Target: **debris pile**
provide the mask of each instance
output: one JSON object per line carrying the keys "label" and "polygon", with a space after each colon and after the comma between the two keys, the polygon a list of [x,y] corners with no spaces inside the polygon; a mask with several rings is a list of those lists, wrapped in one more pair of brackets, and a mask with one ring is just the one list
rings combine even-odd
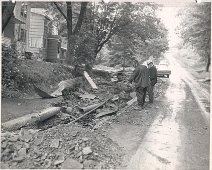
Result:
{"label": "debris pile", "polygon": [[[52,103],[52,106],[61,108],[59,113],[44,121],[39,122],[35,125],[28,126],[18,131],[1,133],[1,154],[2,168],[33,168],[40,169],[44,168],[59,169],[102,169],[116,168],[120,164],[123,156],[122,149],[115,143],[106,137],[105,138],[104,130],[102,125],[110,119],[114,119],[117,113],[124,112],[132,112],[134,107],[133,103],[129,109],[127,102],[131,100],[135,97],[135,93],[133,93],[133,88],[127,84],[127,80],[128,74],[123,74],[122,72],[118,72],[107,77],[101,76],[91,76],[94,82],[98,88],[92,88],[89,83],[91,82],[82,80],[81,85],[73,89],[66,88],[62,90],[63,102]],[[162,95],[167,87],[166,81],[159,78],[155,88],[155,97]],[[139,120],[133,120],[133,118],[128,121],[135,122],[142,122]],[[146,111],[144,114],[148,114]]]}
{"label": "debris pile", "polygon": [[[122,153],[117,149],[113,155],[111,148],[114,145],[113,149],[118,147],[98,132],[89,133],[91,131],[78,126],[71,124],[73,125],[60,125],[43,131],[39,130],[25,129],[12,133],[8,132],[1,134],[2,139],[1,144],[2,156],[1,154],[2,168],[34,168],[69,169],[80,169],[84,168],[88,169],[99,168],[110,168],[111,162],[114,168],[116,166],[120,163],[119,159]],[[114,163],[113,160],[117,160]]]}

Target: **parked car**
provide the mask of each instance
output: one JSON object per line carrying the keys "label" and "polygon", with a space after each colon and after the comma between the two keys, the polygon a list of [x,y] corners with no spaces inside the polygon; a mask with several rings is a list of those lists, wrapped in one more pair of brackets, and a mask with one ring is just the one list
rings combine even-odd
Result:
{"label": "parked car", "polygon": [[169,65],[167,61],[162,61],[159,63],[160,64],[156,66],[158,74],[158,77],[165,77],[169,78],[169,77],[171,73],[171,69],[170,71]]}

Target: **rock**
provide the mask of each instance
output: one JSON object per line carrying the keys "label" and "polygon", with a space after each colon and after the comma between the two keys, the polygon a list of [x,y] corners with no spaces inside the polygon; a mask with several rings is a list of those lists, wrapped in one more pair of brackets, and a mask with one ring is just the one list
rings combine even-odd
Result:
{"label": "rock", "polygon": [[18,157],[13,158],[13,161],[20,162],[24,161],[25,158],[20,156]]}
{"label": "rock", "polygon": [[85,142],[81,144],[82,149],[83,148],[86,147],[86,143]]}
{"label": "rock", "polygon": [[78,151],[79,150],[79,146],[78,143],[75,147],[75,150]]}
{"label": "rock", "polygon": [[92,153],[92,151],[90,147],[85,147],[85,149],[84,147],[82,151],[84,155],[87,155]]}
{"label": "rock", "polygon": [[98,156],[99,154],[98,153],[94,153],[94,156]]}
{"label": "rock", "polygon": [[30,148],[30,144],[26,143],[24,143],[26,149],[28,150]]}
{"label": "rock", "polygon": [[7,148],[0,154],[5,155],[7,155],[12,152],[11,151],[9,148]]}
{"label": "rock", "polygon": [[78,159],[81,155],[82,157],[82,152],[81,151],[76,155],[77,157]]}
{"label": "rock", "polygon": [[60,139],[53,139],[51,144],[50,147],[53,148],[58,148],[60,143]]}
{"label": "rock", "polygon": [[70,114],[71,114],[73,109],[71,108],[73,107],[67,107],[66,110],[67,113]]}
{"label": "rock", "polygon": [[82,163],[83,163],[83,156],[80,156],[79,158],[79,162]]}
{"label": "rock", "polygon": [[71,152],[75,150],[75,146],[73,146],[69,148],[70,153]]}
{"label": "rock", "polygon": [[4,142],[6,139],[6,137],[2,137],[1,135],[1,142]]}
{"label": "rock", "polygon": [[50,158],[54,158],[55,156],[55,154],[54,153],[50,153],[48,157]]}
{"label": "rock", "polygon": [[83,142],[87,142],[89,139],[85,137],[83,138],[82,139]]}
{"label": "rock", "polygon": [[83,165],[79,162],[73,159],[69,158],[65,160],[61,167],[61,169],[82,169],[83,167]]}
{"label": "rock", "polygon": [[19,136],[20,140],[27,142],[29,142],[32,138],[33,137],[31,133],[29,133],[31,132],[26,129],[21,129],[20,133],[19,131]]}
{"label": "rock", "polygon": [[73,131],[75,132],[72,132],[71,136],[74,137],[76,137],[78,133],[78,131]]}
{"label": "rock", "polygon": [[64,113],[62,113],[60,118],[62,119],[60,120],[65,120],[71,117],[69,116],[71,115]]}
{"label": "rock", "polygon": [[5,149],[7,147],[8,143],[9,142],[6,141],[2,142],[1,147],[3,149]]}
{"label": "rock", "polygon": [[19,157],[23,157],[26,158],[26,148],[21,148],[18,152]]}
{"label": "rock", "polygon": [[8,144],[7,148],[11,151],[9,152],[12,153],[15,151],[15,147],[14,144],[8,143]]}
{"label": "rock", "polygon": [[119,96],[117,95],[116,95],[110,100],[115,101],[119,100]]}
{"label": "rock", "polygon": [[23,142],[21,141],[17,141],[15,144],[16,149],[19,150],[23,147]]}
{"label": "rock", "polygon": [[52,163],[51,159],[46,159],[44,162],[44,168],[46,169],[50,167]]}
{"label": "rock", "polygon": [[4,132],[6,133],[1,133],[1,137],[3,137],[7,138],[13,134],[10,132]]}
{"label": "rock", "polygon": [[34,134],[38,132],[39,131],[41,130],[39,129],[34,130],[36,129],[29,129],[28,131],[32,134]]}
{"label": "rock", "polygon": [[86,169],[90,169],[92,164],[93,165],[94,165],[94,161],[92,160],[85,160],[83,163],[83,168]]}
{"label": "rock", "polygon": [[8,139],[9,141],[16,142],[19,138],[19,136],[17,135],[11,135]]}
{"label": "rock", "polygon": [[43,156],[42,154],[41,160],[45,160],[47,158],[48,154],[46,152]]}
{"label": "rock", "polygon": [[58,165],[64,162],[65,159],[63,154],[61,154],[61,156],[60,154],[58,158],[54,163],[54,165]]}
{"label": "rock", "polygon": [[42,139],[38,138],[37,137],[34,141],[35,146],[36,145],[40,145],[43,141],[44,135],[40,138]]}

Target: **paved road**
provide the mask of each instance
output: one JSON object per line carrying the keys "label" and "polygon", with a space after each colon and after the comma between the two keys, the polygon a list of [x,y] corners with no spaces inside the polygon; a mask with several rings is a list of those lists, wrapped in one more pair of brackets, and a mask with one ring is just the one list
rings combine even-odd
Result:
{"label": "paved road", "polygon": [[136,152],[132,157],[128,166],[129,169],[152,170],[205,170],[209,169],[209,143],[210,139],[209,134],[209,128],[208,124],[209,120],[209,114],[204,108],[199,100],[200,96],[204,96],[201,92],[199,86],[194,82],[192,80],[188,73],[179,65],[175,59],[170,58],[170,65],[172,70],[172,74],[170,78],[170,84],[167,90],[165,97],[161,99],[160,103],[164,105],[164,109],[159,110],[159,114],[155,119],[152,125],[147,132],[144,138],[141,142]]}

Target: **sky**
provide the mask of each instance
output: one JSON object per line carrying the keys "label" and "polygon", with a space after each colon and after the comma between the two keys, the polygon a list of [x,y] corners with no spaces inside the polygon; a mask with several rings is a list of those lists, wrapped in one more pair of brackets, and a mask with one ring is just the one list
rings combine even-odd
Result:
{"label": "sky", "polygon": [[161,11],[158,12],[158,18],[159,16],[167,29],[169,33],[168,36],[169,41],[169,45],[170,47],[176,45],[179,41],[180,40],[178,36],[176,35],[175,30],[175,29],[179,23],[179,18],[176,16],[177,12],[180,8],[181,7],[171,6],[167,6],[163,7]]}

